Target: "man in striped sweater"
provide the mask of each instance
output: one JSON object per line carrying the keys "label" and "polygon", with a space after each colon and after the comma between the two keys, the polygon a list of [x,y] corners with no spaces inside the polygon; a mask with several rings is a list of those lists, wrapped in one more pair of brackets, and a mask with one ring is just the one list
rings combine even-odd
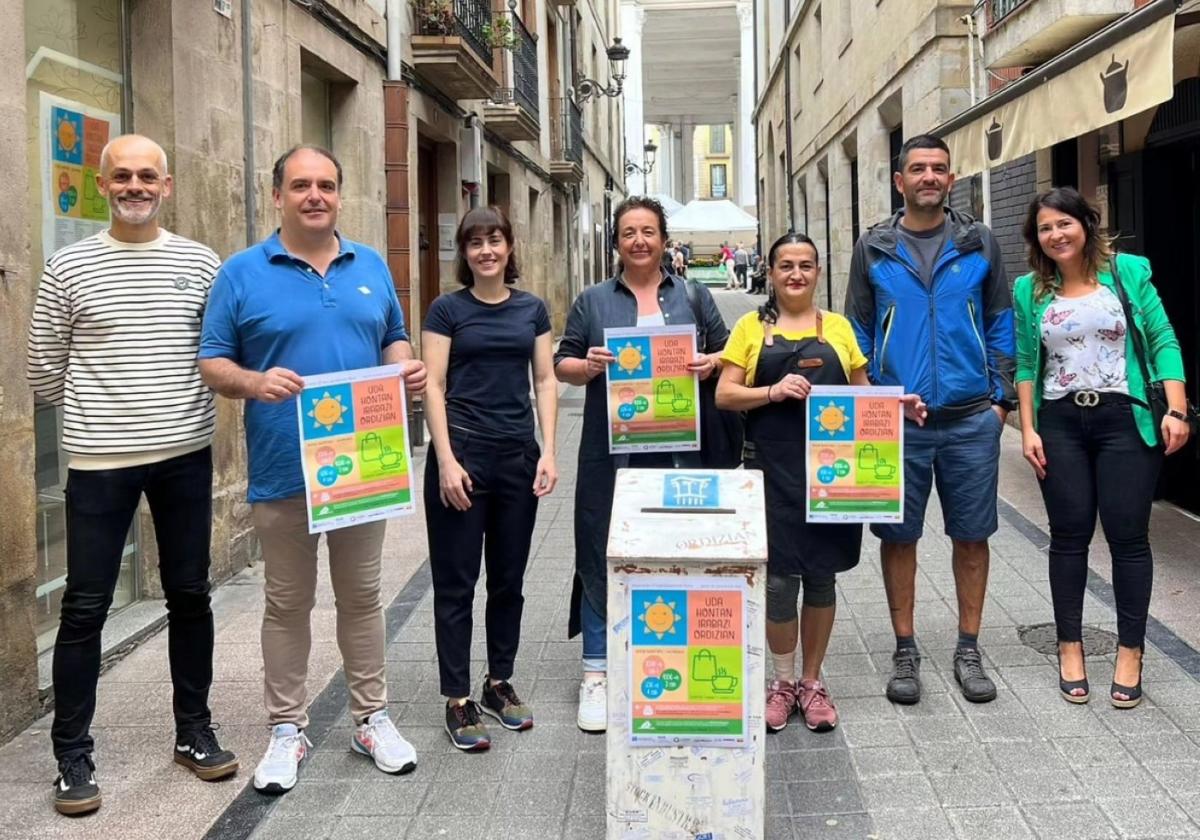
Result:
{"label": "man in striped sweater", "polygon": [[66,491],[68,572],[53,660],[55,712],[51,735],[60,773],[53,798],[57,811],[76,816],[101,807],[90,733],[101,659],[101,636],[119,574],[124,544],[143,492],[149,501],[159,548],[159,568],[168,611],[169,655],[177,733],[174,759],[207,781],[235,774],[239,761],[216,742],[209,706],[214,636],[209,597],[212,462],[211,445],[215,417],[212,393],[201,379],[196,362],[202,318],[219,259],[211,249],[161,228],[156,216],[173,189],[165,152],[156,142],[136,134],[114,138],[102,151],[97,185],[110,207],[111,228],[55,252],[46,262],[29,329],[27,377],[35,394],[62,407],[63,447],[69,457]]}

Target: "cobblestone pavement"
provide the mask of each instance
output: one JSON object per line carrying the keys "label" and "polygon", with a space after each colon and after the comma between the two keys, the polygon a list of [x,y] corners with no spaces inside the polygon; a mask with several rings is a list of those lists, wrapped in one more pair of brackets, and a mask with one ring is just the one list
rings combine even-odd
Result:
{"label": "cobblestone pavement", "polygon": [[[873,537],[866,538],[862,564],[839,578],[839,613],[824,671],[843,721],[836,731],[818,736],[795,724],[766,739],[767,839],[812,838],[1200,838],[1200,681],[1196,653],[1162,627],[1146,654],[1146,701],[1136,710],[1116,711],[1104,699],[1112,673],[1112,655],[1096,655],[1088,661],[1094,696],[1089,706],[1070,706],[1057,696],[1054,660],[1023,644],[1017,628],[1051,621],[1043,535],[1012,506],[1002,502],[1002,527],[992,542],[993,563],[981,643],[1000,692],[996,702],[971,706],[959,696],[950,667],[956,627],[950,553],[934,503],[920,554],[917,621],[925,695],[917,707],[895,707],[883,697],[893,641]],[[163,652],[144,648],[102,678],[106,807],[96,817],[69,821],[52,814],[45,721],[0,751],[0,837],[125,837],[296,838],[558,838],[596,840],[604,837],[604,736],[583,734],[574,725],[580,646],[565,637],[572,562],[572,502],[583,393],[574,387],[563,392],[559,438],[561,483],[541,504],[527,580],[523,640],[513,684],[534,709],[537,725],[524,734],[493,727],[493,748],[481,756],[457,753],[442,730],[427,566],[417,570],[388,609],[388,673],[392,715],[420,753],[417,770],[405,777],[386,777],[348,749],[352,730],[341,676],[322,666],[309,734],[317,745],[296,789],[280,799],[265,799],[246,788],[266,737],[258,688],[257,601],[231,600],[217,615],[230,647],[219,651],[218,672],[236,681],[214,693],[243,757],[243,770],[230,785],[202,785],[168,762],[160,731],[169,728]],[[1098,629],[1116,629],[1103,581],[1093,580],[1084,620]],[[389,542],[402,557],[424,546],[403,534],[422,530],[419,517],[389,529]],[[729,322],[762,299],[718,291],[718,303]],[[483,678],[482,585],[477,598],[473,677]],[[158,684],[138,685],[154,666]]]}

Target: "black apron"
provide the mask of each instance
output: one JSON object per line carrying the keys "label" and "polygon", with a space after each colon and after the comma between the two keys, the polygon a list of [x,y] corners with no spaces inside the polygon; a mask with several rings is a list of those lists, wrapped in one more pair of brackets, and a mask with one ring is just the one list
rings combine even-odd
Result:
{"label": "black apron", "polygon": [[[853,568],[859,560],[863,530],[861,524],[810,524],[805,521],[807,460],[805,432],[807,401],[788,399],[748,411],[746,421],[746,469],[759,469],[764,473],[769,574],[786,576],[807,575],[826,577]],[[761,346],[754,377],[755,386],[773,385],[792,372],[805,376],[813,385],[849,385],[843,365],[835,349],[823,340],[819,313],[817,337],[790,340],[775,336],[771,345],[765,341]]]}

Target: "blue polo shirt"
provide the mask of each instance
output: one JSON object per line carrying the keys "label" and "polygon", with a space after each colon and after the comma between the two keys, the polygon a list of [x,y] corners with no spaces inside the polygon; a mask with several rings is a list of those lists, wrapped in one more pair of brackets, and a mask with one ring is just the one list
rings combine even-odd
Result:
{"label": "blue polo shirt", "polygon": [[[323,278],[309,264],[285,251],[277,232],[263,242],[239,252],[223,264],[212,287],[203,322],[199,359],[228,358],[247,370],[262,371],[278,366],[291,370],[302,377],[380,365],[383,347],[408,338],[400,306],[386,263],[374,249],[339,236],[339,252]],[[274,405],[246,399],[244,412],[249,470],[248,502],[283,499],[304,492],[295,398]]]}

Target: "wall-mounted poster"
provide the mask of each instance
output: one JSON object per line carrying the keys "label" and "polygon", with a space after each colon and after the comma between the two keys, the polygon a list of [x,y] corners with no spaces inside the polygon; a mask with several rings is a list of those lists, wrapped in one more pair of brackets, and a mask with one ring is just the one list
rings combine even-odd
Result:
{"label": "wall-mounted poster", "polygon": [[121,133],[119,115],[46,93],[39,92],[42,158],[43,222],[43,252],[47,256],[62,247],[72,244],[107,228],[109,224],[109,206],[96,183],[96,175],[99,171],[101,151],[108,141]]}
{"label": "wall-mounted poster", "polygon": [[617,360],[607,368],[609,431],[609,453],[693,451],[700,449],[699,408],[699,386],[697,376],[686,368],[696,353],[696,333],[694,325],[605,329],[605,344]]}

